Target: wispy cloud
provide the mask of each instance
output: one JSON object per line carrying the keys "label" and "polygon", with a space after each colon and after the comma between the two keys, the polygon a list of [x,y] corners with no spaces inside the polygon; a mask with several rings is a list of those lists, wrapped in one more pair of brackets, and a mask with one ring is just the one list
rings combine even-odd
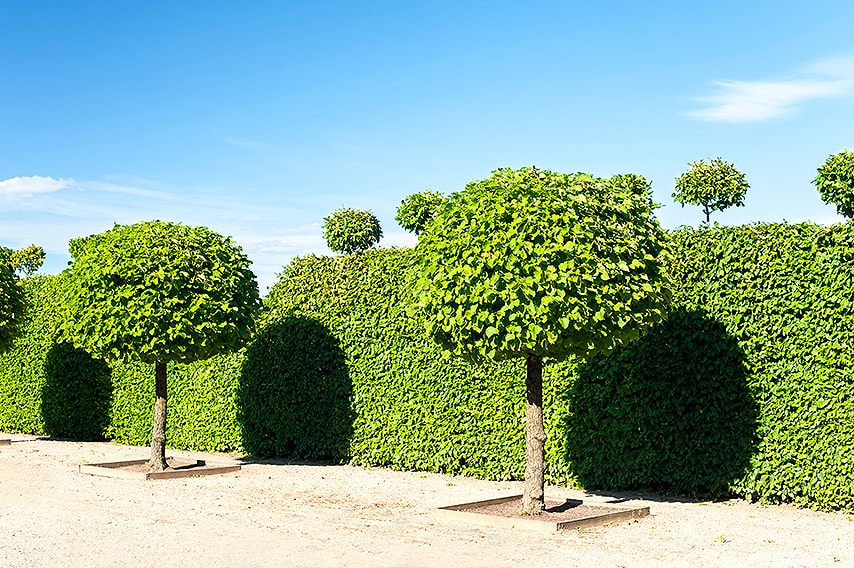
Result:
{"label": "wispy cloud", "polygon": [[0,181],[0,197],[9,201],[15,201],[27,198],[37,194],[57,192],[72,186],[75,180],[61,178],[57,179],[50,177],[35,176],[21,177],[16,177]]}
{"label": "wispy cloud", "polygon": [[261,202],[245,198],[245,190],[235,191],[228,188],[170,188],[145,180],[111,182],[87,180],[79,181],[36,176],[11,178],[0,182],[0,244],[16,248],[32,243],[42,246],[49,254],[43,271],[48,273],[62,270],[68,261],[67,244],[70,239],[107,230],[115,223],[128,224],[144,220],[178,221],[193,225],[204,225],[219,233],[233,237],[251,259],[262,291],[274,283],[276,276],[293,257],[312,253],[329,254],[319,223],[304,223],[311,216],[303,209],[265,200]]}
{"label": "wispy cloud", "polygon": [[707,104],[706,108],[686,113],[701,120],[723,122],[756,122],[775,118],[789,114],[799,109],[801,104],[813,99],[844,96],[854,91],[854,57],[839,57],[816,61],[791,74],[786,78],[778,80],[737,81],[733,80],[712,82],[718,89],[718,93],[696,99]]}

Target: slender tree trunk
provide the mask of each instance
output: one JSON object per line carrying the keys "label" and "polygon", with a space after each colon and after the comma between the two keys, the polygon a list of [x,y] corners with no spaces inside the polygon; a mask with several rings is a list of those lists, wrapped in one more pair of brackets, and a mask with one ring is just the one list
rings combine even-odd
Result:
{"label": "slender tree trunk", "polygon": [[544,507],[544,479],[545,463],[544,446],[546,438],[543,421],[542,371],[543,367],[542,358],[534,356],[527,356],[526,363],[526,463],[523,497],[521,514],[533,515],[540,514]]}
{"label": "slender tree trunk", "polygon": [[710,215],[711,211],[708,205],[704,205],[704,210],[706,218],[706,223],[708,224],[710,221]]}
{"label": "slender tree trunk", "polygon": [[165,455],[166,430],[167,408],[167,364],[164,362],[159,362],[155,364],[155,373],[156,377],[155,386],[156,396],[154,410],[154,415],[152,432],[151,455],[149,463],[149,470],[153,472],[163,471],[167,466]]}

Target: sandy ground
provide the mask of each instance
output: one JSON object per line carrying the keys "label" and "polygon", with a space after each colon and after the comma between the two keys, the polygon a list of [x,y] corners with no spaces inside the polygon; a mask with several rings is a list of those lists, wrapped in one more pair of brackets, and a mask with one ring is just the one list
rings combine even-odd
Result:
{"label": "sandy ground", "polygon": [[[484,527],[436,516],[437,507],[521,493],[518,482],[490,482],[466,478],[345,466],[293,465],[245,462],[241,471],[217,476],[151,481],[117,479],[80,474],[78,464],[147,458],[147,449],[103,443],[57,441],[12,434],[13,444],[0,447],[0,567],[208,566],[213,567],[336,566],[603,566],[705,566],[854,567],[854,515],[821,513],[784,506],[758,506],[739,501],[707,503],[671,501],[636,495],[625,503],[650,506],[651,516],[616,525],[551,534],[514,529]],[[548,488],[547,497],[613,501],[627,496],[591,495],[562,488]],[[213,462],[234,462],[234,456],[178,452],[169,455],[198,458]]]}

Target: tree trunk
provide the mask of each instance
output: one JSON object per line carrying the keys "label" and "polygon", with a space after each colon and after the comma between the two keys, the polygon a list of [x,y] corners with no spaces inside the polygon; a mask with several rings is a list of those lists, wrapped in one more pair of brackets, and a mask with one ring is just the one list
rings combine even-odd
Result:
{"label": "tree trunk", "polygon": [[542,371],[543,367],[542,357],[528,356],[526,362],[526,462],[524,488],[521,514],[532,515],[540,514],[544,507],[544,479],[545,463],[544,446],[546,438],[543,421]]}
{"label": "tree trunk", "polygon": [[149,465],[149,471],[154,472],[162,471],[167,468],[165,453],[167,409],[167,364],[164,362],[159,362],[155,364],[155,373],[156,377],[155,384],[156,397],[155,401],[152,433],[151,454]]}

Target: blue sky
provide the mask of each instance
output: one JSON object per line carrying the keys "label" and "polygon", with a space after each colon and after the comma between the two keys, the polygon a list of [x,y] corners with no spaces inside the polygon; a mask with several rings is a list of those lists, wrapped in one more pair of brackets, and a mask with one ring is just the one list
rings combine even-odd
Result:
{"label": "blue sky", "polygon": [[750,184],[745,206],[712,216],[723,224],[782,221],[830,223],[840,220],[810,182],[828,155],[854,146],[854,2],[840,1],[593,2],[192,2],[0,0],[0,244],[15,248],[35,242],[49,253],[43,272],[56,273],[67,265],[67,240],[142,220],[159,219],[202,225],[235,238],[251,258],[263,292],[293,255],[329,254],[322,237],[322,218],[341,205],[371,210],[382,220],[385,247],[415,242],[393,219],[402,198],[427,188],[449,194],[501,167],[533,166],[563,172],[583,171],[604,177],[632,171],[652,180],[660,221],[667,228],[700,224],[701,209],[672,202],[673,181],[693,161],[721,156],[745,173]]}

